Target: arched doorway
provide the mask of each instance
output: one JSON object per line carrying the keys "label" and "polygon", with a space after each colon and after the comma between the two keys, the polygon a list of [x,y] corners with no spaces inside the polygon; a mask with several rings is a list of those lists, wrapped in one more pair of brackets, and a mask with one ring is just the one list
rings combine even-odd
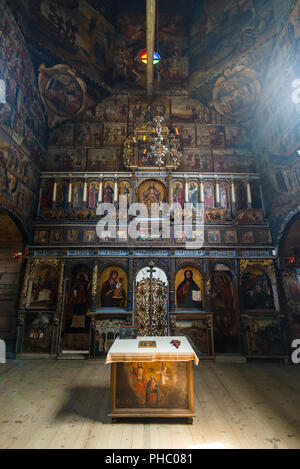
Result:
{"label": "arched doorway", "polygon": [[144,267],[137,273],[134,286],[134,321],[138,331],[138,335],[143,336],[163,336],[168,334],[168,280],[165,272],[161,269],[155,266],[154,262],[150,262],[148,267]]}
{"label": "arched doorway", "polygon": [[24,245],[24,239],[21,231],[11,216],[1,211],[0,216],[0,338],[4,340],[8,351],[14,352],[17,332],[17,312],[19,295],[22,273],[22,257],[18,260],[13,257],[15,253],[23,253]]}
{"label": "arched doorway", "polygon": [[237,294],[236,279],[230,267],[224,264],[215,264],[212,275],[212,281],[211,304],[214,315],[214,335],[215,349],[216,353],[236,353],[241,352],[241,326]]}

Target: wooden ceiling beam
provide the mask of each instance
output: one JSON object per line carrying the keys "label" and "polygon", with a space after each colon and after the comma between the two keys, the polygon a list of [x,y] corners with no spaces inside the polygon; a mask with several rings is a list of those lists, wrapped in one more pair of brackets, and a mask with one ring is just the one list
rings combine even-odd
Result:
{"label": "wooden ceiling beam", "polygon": [[147,96],[151,96],[153,93],[153,83],[154,79],[153,60],[154,50],[155,28],[155,23],[156,3],[155,5],[156,0],[146,0],[146,36],[147,58]]}

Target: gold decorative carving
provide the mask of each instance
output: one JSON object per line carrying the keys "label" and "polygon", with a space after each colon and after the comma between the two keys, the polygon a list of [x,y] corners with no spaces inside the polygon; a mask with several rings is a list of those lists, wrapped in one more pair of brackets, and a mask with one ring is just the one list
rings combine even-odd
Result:
{"label": "gold decorative carving", "polygon": [[241,276],[242,276],[244,272],[248,270],[251,266],[257,266],[262,268],[265,270],[267,270],[270,276],[273,280],[276,280],[276,276],[274,263],[273,260],[265,260],[245,259],[241,259],[240,262],[240,272]]}

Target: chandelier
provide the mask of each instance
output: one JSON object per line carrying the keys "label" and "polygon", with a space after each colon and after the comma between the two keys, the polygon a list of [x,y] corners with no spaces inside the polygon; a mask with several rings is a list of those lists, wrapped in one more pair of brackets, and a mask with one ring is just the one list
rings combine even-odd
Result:
{"label": "chandelier", "polygon": [[146,169],[154,166],[163,167],[167,169],[177,169],[181,162],[182,156],[178,128],[170,130],[165,124],[163,116],[155,116],[152,121],[143,124],[135,129],[132,134],[125,140],[123,148],[123,161],[126,168],[131,169],[135,169],[142,168]]}

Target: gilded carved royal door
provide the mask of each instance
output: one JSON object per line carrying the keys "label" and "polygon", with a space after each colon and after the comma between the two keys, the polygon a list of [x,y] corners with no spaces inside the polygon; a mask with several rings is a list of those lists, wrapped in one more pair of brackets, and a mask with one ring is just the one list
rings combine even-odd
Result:
{"label": "gilded carved royal door", "polygon": [[162,270],[153,266],[149,266],[141,270],[137,275],[135,283],[135,324],[138,330],[138,335],[143,336],[163,336],[168,334],[168,283],[166,275]]}

